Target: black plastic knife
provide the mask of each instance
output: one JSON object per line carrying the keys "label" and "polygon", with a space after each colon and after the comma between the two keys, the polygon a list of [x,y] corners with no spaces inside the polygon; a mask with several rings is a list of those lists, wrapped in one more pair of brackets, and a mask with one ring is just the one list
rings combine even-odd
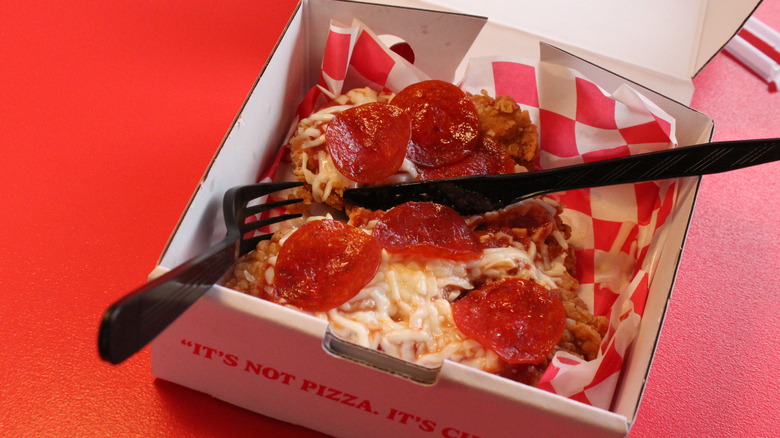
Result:
{"label": "black plastic knife", "polygon": [[345,202],[371,209],[387,209],[407,201],[428,201],[450,206],[463,215],[474,214],[495,210],[524,199],[555,192],[612,185],[718,173],[780,160],[780,138],[713,142],[558,168],[517,174],[474,176],[351,189],[344,191]]}

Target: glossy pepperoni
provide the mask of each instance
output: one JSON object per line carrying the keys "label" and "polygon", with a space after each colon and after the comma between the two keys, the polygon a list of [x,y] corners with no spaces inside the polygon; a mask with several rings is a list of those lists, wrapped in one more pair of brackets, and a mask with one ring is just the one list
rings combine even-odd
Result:
{"label": "glossy pepperoni", "polygon": [[370,183],[380,181],[394,174],[402,165],[410,141],[411,131],[411,122],[408,114],[396,106],[386,103],[374,102],[357,106],[337,113],[329,123],[325,136],[327,147],[335,165],[342,174],[351,180],[361,183]]}
{"label": "glossy pepperoni", "polygon": [[566,315],[560,295],[557,290],[550,290],[533,281],[516,278],[505,278],[486,285],[470,292],[463,298],[452,304],[453,317],[457,327],[467,336],[479,342],[509,363],[538,363],[544,360],[547,356],[560,341],[564,332]]}
{"label": "glossy pepperoni", "polygon": [[392,103],[406,110],[411,118],[412,127],[411,142],[407,156],[415,164],[432,167],[455,162],[466,156],[468,152],[476,150],[478,146],[479,132],[479,121],[475,106],[465,93],[453,84],[437,80],[430,80],[417,83],[406,87],[393,98]]}
{"label": "glossy pepperoni", "polygon": [[417,169],[421,180],[426,180],[476,175],[506,174],[514,172],[515,166],[515,162],[506,150],[492,139],[484,138],[479,148],[475,151],[468,154],[462,159],[456,162],[436,167],[426,167],[422,166]]}
{"label": "glossy pepperoni", "polygon": [[429,202],[407,202],[391,209],[378,221],[374,228],[373,235],[376,239],[388,252],[410,256],[436,258],[444,258],[454,260],[465,260],[478,258],[481,253],[480,247],[474,234],[467,226],[463,218],[452,208]]}
{"label": "glossy pepperoni", "polygon": [[307,223],[290,235],[281,247],[275,266],[275,295],[268,298],[276,302],[293,305],[307,311],[325,311],[340,306],[353,297],[372,280],[381,262],[381,248],[373,237],[352,226],[331,219],[325,219]]}

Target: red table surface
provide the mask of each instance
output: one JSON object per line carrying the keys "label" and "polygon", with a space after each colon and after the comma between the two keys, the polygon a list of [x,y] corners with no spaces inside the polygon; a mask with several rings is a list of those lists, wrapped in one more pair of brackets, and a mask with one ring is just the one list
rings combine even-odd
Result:
{"label": "red table surface", "polygon": [[[76,1],[64,2],[0,2],[0,120],[3,260],[0,267],[0,436],[317,436],[321,434],[255,414],[151,376],[148,348],[118,367],[100,361],[95,348],[99,318],[108,304],[145,281],[200,178],[295,7],[296,0],[276,1],[271,9],[259,1]],[[777,436],[780,392],[776,369],[780,359],[776,331],[780,318],[775,305],[780,248],[776,222],[780,200],[780,162],[703,178],[678,276],[638,416],[630,437]],[[719,54],[694,80],[697,89],[692,106],[716,120],[715,140],[780,136],[780,95],[725,54]],[[780,0],[765,1],[755,15],[780,30]]]}

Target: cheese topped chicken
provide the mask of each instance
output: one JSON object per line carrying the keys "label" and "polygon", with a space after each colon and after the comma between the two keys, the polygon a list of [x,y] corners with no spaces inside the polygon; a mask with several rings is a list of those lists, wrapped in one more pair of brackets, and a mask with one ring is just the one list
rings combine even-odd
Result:
{"label": "cheese topped chicken", "polygon": [[287,145],[294,177],[305,183],[293,196],[303,198],[310,205],[323,204],[346,212],[347,221],[312,215],[275,225],[273,238],[259,243],[256,250],[241,258],[223,281],[227,287],[326,319],[332,332],[343,339],[420,365],[434,367],[448,359],[532,385],[536,383],[556,351],[565,351],[588,360],[595,358],[608,325],[605,317],[594,317],[576,293],[574,249],[567,243],[572,231],[561,219],[562,206],[549,199],[531,199],[494,212],[464,218],[447,206],[426,202],[408,202],[383,212],[345,205],[342,195],[345,188],[468,175],[531,171],[538,157],[537,132],[529,117],[511,98],[469,94],[443,81],[423,81],[394,95],[365,88],[348,91],[301,121]]}

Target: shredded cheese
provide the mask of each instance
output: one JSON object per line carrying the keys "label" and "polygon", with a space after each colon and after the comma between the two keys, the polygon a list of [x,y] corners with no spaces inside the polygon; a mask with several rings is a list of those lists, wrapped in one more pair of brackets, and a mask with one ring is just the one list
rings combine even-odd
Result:
{"label": "shredded cheese", "polygon": [[[392,95],[386,94],[379,94],[370,88],[354,89],[335,98],[336,105],[324,107],[301,120],[289,142],[290,147],[294,156],[300,156],[300,166],[299,171],[304,181],[311,186],[312,195],[315,202],[324,202],[335,190],[357,187],[357,183],[350,180],[338,171],[331,158],[326,146],[325,132],[329,123],[335,114],[350,108],[370,102],[389,101]],[[406,182],[416,180],[418,176],[416,166],[406,158],[396,173],[380,183],[387,184]]]}
{"label": "shredded cheese", "polygon": [[[565,253],[554,259],[547,258],[537,247],[545,245],[541,242],[531,242],[528,248],[515,241],[511,246],[485,249],[479,259],[468,262],[434,259],[424,262],[383,252],[383,260],[375,277],[359,294],[343,305],[326,313],[333,333],[346,340],[368,348],[377,348],[391,355],[426,366],[434,367],[449,359],[488,371],[497,371],[500,362],[497,355],[481,346],[478,342],[466,338],[456,327],[452,317],[450,303],[464,291],[474,289],[475,280],[497,279],[505,277],[515,277],[534,280],[545,287],[552,289],[559,287],[567,273],[564,263]],[[555,240],[566,240],[556,228],[553,232]],[[527,202],[544,202],[533,200]]]}

